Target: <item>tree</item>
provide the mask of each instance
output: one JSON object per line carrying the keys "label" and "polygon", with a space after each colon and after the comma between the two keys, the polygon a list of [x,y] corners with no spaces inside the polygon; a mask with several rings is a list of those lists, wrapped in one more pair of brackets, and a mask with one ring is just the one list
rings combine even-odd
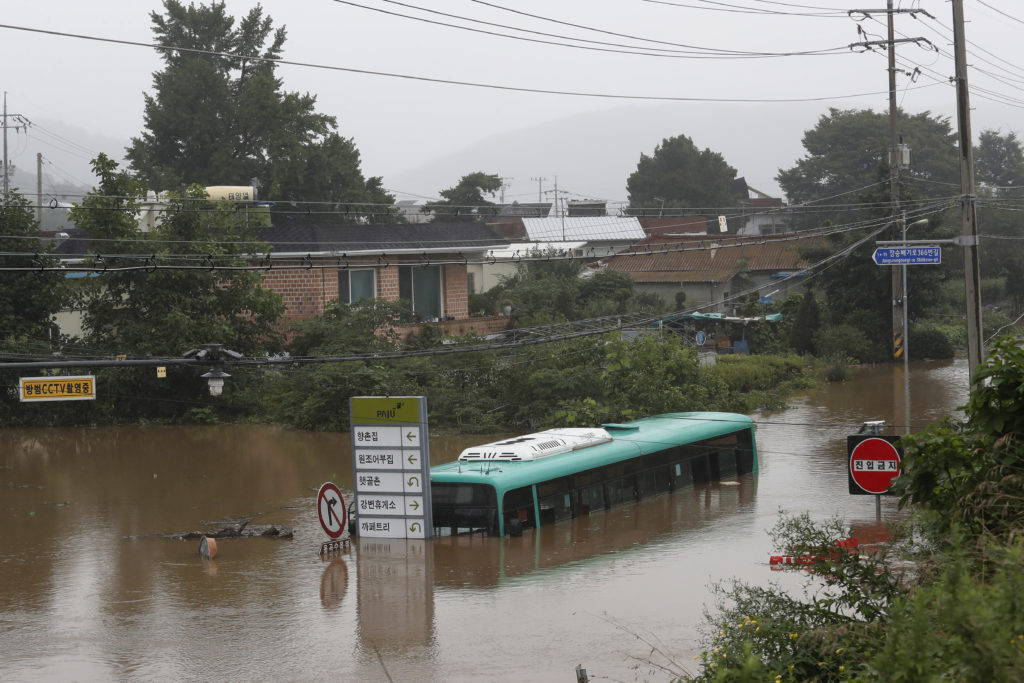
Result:
{"label": "tree", "polygon": [[1024,150],[1017,135],[1012,131],[1005,135],[1001,135],[996,131],[988,129],[981,132],[978,144],[974,152],[976,179],[982,185],[998,190],[1015,189],[1024,183]]}
{"label": "tree", "polygon": [[663,141],[655,149],[653,155],[642,154],[635,170],[627,179],[630,207],[634,210],[655,208],[662,212],[662,207],[679,208],[702,208],[725,207],[735,205],[738,199],[733,189],[733,182],[736,177],[736,170],[727,164],[722,155],[709,149],[699,150],[690,138],[683,134]]}
{"label": "tree", "polygon": [[255,179],[268,197],[288,201],[322,201],[331,204],[374,204],[357,210],[364,217],[377,222],[395,219],[387,211],[395,199],[382,189],[380,178],[363,179],[358,152],[352,140],[338,135],[336,118],[315,111],[316,96],[283,91],[274,60],[281,58],[286,35],[284,27],[276,29],[258,4],[238,24],[226,13],[224,2],[187,7],[177,0],[164,0],[165,15],[150,13],[155,36],[160,45],[184,49],[161,49],[165,70],[153,74],[154,95],[145,94],[144,133],[133,139],[126,156],[140,180],[154,190],[178,189],[189,184],[212,185],[248,185]]}
{"label": "tree", "polygon": [[[69,214],[91,242],[91,251],[103,253],[92,260],[101,276],[83,281],[78,296],[87,345],[106,353],[175,358],[204,343],[217,343],[250,357],[280,348],[276,325],[284,307],[279,295],[261,287],[261,273],[255,270],[233,270],[229,267],[252,265],[245,255],[267,249],[255,239],[255,229],[228,204],[208,202],[203,189],[195,185],[180,193],[173,193],[164,220],[150,233],[138,231],[136,200],[140,185],[103,154],[92,163],[100,184]],[[160,390],[168,395],[187,395],[205,390],[198,372],[170,374]],[[121,270],[132,264],[146,269]],[[209,267],[195,269],[199,262]]]}
{"label": "tree", "polygon": [[[0,271],[0,342],[10,352],[21,354],[34,351],[51,352],[59,340],[54,335],[53,318],[66,302],[67,290],[63,273],[40,271],[33,272]],[[0,254],[0,266],[13,268],[52,267],[59,263],[50,253],[51,249],[41,244],[39,230],[28,201],[15,191],[0,198]],[[16,254],[34,254],[34,256],[20,256]]]}
{"label": "tree", "polygon": [[[791,169],[780,170],[776,178],[791,204],[800,204],[834,198],[839,202],[852,204],[865,189],[887,183],[889,175],[888,150],[890,146],[888,114],[865,110],[839,110],[831,107],[828,114],[822,115],[814,128],[804,133],[803,145],[807,153]],[[913,162],[910,167],[901,171],[905,187],[911,179],[933,181],[927,184],[913,184],[913,194],[918,198],[936,192],[945,197],[949,192],[947,184],[959,185],[959,159],[956,146],[956,136],[952,130],[948,118],[931,116],[928,111],[912,116],[900,111],[897,124],[902,140],[912,148]],[[844,225],[857,218],[848,211],[829,212],[817,210],[802,223],[814,228],[827,220]]]}
{"label": "tree", "polygon": [[452,221],[475,221],[482,217],[495,215],[497,206],[494,202],[488,201],[485,196],[492,196],[501,189],[501,178],[496,174],[488,174],[478,170],[462,177],[456,186],[439,192],[443,200],[430,203],[423,207],[423,213],[434,213],[433,221],[447,222]]}

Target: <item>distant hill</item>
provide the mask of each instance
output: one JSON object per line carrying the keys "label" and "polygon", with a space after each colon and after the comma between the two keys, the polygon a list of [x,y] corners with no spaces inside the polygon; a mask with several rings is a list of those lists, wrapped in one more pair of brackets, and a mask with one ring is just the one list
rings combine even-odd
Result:
{"label": "distant hill", "polygon": [[779,169],[791,167],[804,153],[801,141],[804,134],[828,108],[819,104],[732,105],[715,103],[695,103],[622,107],[568,117],[548,123],[514,130],[497,131],[490,137],[468,145],[448,155],[404,170],[384,175],[384,186],[435,198],[440,190],[450,188],[465,174],[479,170],[513,178],[505,200],[537,201],[538,182],[530,179],[544,176],[543,189],[550,191],[557,173],[560,188],[573,193],[569,199],[588,198],[626,200],[626,178],[634,171],[642,153],[650,155],[663,139],[682,134],[689,136],[700,149],[708,148],[721,154],[751,186],[776,197],[781,193],[775,179]]}

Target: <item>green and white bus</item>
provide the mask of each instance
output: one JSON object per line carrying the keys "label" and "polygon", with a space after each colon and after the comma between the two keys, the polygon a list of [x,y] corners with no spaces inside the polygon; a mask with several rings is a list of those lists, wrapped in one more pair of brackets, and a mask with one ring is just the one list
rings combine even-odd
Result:
{"label": "green and white bus", "polygon": [[481,532],[499,536],[521,534],[523,529],[534,528],[655,495],[758,471],[753,421],[741,414],[709,412],[668,413],[621,424],[606,424],[598,428],[572,428],[554,429],[465,449],[456,461],[430,468],[434,536]]}

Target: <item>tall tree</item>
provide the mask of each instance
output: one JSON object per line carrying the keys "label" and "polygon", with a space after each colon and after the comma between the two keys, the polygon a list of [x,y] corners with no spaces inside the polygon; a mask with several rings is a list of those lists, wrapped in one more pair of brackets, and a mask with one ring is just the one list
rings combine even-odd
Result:
{"label": "tall tree", "polygon": [[[204,189],[196,185],[172,194],[162,222],[150,232],[141,232],[137,226],[139,184],[103,154],[92,163],[100,182],[69,215],[89,240],[89,252],[103,255],[91,257],[100,276],[83,281],[77,295],[83,318],[84,340],[90,347],[104,353],[175,358],[203,344],[218,344],[251,358],[281,348],[276,326],[284,308],[279,295],[261,287],[261,272],[234,267],[252,265],[246,255],[265,251],[266,245],[257,241],[253,227],[230,204],[207,201]],[[179,400],[205,395],[205,383],[192,368],[185,372],[171,372],[148,395]],[[133,405],[120,413],[121,417],[147,414],[174,415],[179,408],[177,402],[154,405]],[[152,386],[151,372],[117,369],[117,384],[129,386]],[[231,383],[238,386],[244,379],[236,377]]]}
{"label": "tall tree", "polygon": [[976,180],[981,184],[997,190],[1015,189],[1024,184],[1024,152],[1020,140],[1014,132],[1003,135],[996,131],[990,129],[981,131],[975,153]]}
{"label": "tall tree", "polygon": [[635,171],[626,179],[630,205],[635,212],[640,209],[683,208],[712,208],[734,206],[742,198],[736,195],[732,185],[737,173],[724,159],[722,155],[709,149],[699,150],[690,138],[684,135],[662,140],[650,156],[642,153]]}
{"label": "tall tree", "polygon": [[[109,270],[82,289],[81,302],[88,343],[110,352],[176,356],[202,343],[221,343],[248,356],[265,350],[275,337],[275,325],[284,308],[279,296],[261,288],[261,274],[257,271],[220,269],[215,266],[250,265],[244,256],[267,249],[255,239],[255,229],[229,206],[206,201],[204,190],[196,185],[172,196],[163,221],[150,233],[139,232],[136,221],[137,205],[131,198],[140,187],[110,159],[102,155],[92,164],[99,178],[99,184],[70,215],[90,240],[104,240],[95,250],[122,263],[140,264],[139,254],[151,254],[146,270]],[[192,265],[200,261],[211,267],[202,269],[174,268],[174,262]]]}
{"label": "tall tree", "polygon": [[[66,302],[67,290],[62,273],[29,270],[25,271],[0,271],[0,353],[50,352],[58,340],[54,335],[53,318]],[[41,235],[28,200],[16,192],[11,192],[0,199],[0,266],[14,268],[57,266],[57,259],[49,253],[51,249],[40,244]]]}
{"label": "tall tree", "polygon": [[361,209],[344,213],[377,222],[394,220],[387,210],[395,199],[382,188],[380,178],[364,179],[354,141],[338,135],[336,118],[315,111],[316,96],[284,91],[275,71],[286,37],[285,28],[276,28],[258,5],[237,23],[226,12],[224,2],[186,6],[177,0],[164,0],[165,14],[151,13],[154,34],[160,45],[165,69],[154,74],[154,95],[145,94],[144,132],[132,141],[126,156],[138,178],[153,190],[179,189],[192,183],[203,185],[249,185],[254,179],[261,185],[263,197],[288,201],[322,201],[334,205],[364,204]]}
{"label": "tall tree", "polygon": [[[791,204],[799,204],[834,198],[836,203],[849,203],[851,196],[888,182],[889,169],[890,126],[888,114],[865,110],[839,110],[832,107],[827,115],[822,115],[814,128],[804,133],[803,143],[806,153],[792,168],[780,170],[776,178]],[[913,160],[910,167],[901,171],[905,186],[912,184],[914,179],[932,181],[926,184],[913,184],[913,195],[919,198],[931,194],[948,195],[948,184],[959,185],[959,159],[956,146],[956,134],[952,131],[948,118],[934,117],[927,111],[913,116],[899,111],[897,126],[904,143],[911,147]],[[849,212],[814,212],[804,227],[815,227],[827,219],[837,223],[848,222]]]}
{"label": "tall tree", "polygon": [[422,212],[434,214],[433,221],[443,222],[458,221],[475,221],[483,217],[496,215],[498,205],[486,199],[487,196],[492,197],[501,189],[501,178],[496,174],[488,174],[480,171],[464,175],[454,187],[441,191],[440,195],[445,199],[425,205]]}

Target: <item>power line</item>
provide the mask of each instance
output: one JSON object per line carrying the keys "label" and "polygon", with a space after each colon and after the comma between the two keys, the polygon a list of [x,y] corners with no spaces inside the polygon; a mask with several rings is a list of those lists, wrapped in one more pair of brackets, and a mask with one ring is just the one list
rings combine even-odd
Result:
{"label": "power line", "polygon": [[5,24],[0,24],[0,28],[70,38],[168,51],[174,51],[235,59],[244,58],[250,61],[317,69],[422,82],[514,92],[634,101],[747,103],[787,103],[814,102],[861,98],[886,94],[888,91],[879,91],[812,97],[774,98],[735,98],[647,95],[638,95],[532,88],[428,77],[328,65],[249,55],[240,56],[232,53],[194,48],[179,47],[110,38]]}

